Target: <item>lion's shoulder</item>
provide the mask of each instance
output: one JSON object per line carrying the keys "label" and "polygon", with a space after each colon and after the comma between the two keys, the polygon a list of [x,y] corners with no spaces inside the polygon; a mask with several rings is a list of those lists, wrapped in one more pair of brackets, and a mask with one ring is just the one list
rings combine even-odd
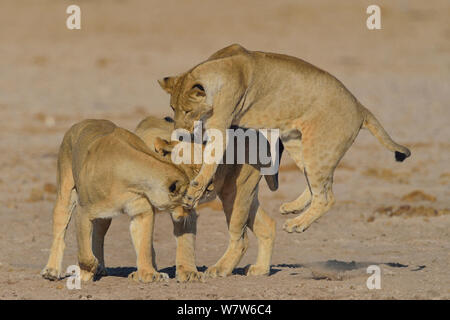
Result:
{"label": "lion's shoulder", "polygon": [[227,57],[242,54],[248,54],[249,52],[247,49],[242,46],[238,44],[232,44],[216,52],[208,58],[208,61]]}

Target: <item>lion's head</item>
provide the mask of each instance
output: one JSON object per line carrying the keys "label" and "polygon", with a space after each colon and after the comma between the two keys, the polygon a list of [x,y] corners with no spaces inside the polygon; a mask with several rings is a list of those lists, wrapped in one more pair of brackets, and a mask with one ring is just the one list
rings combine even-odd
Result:
{"label": "lion's head", "polygon": [[190,72],[179,76],[166,77],[158,81],[162,88],[171,95],[170,105],[174,112],[175,129],[184,129],[190,132],[194,131],[194,121],[204,120],[209,117],[212,112],[212,103],[208,101],[205,86],[201,81],[195,79]]}

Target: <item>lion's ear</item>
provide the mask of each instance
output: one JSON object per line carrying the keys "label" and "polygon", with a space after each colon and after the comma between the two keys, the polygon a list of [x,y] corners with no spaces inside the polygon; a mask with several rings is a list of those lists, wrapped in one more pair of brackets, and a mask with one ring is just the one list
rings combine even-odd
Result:
{"label": "lion's ear", "polygon": [[194,94],[197,99],[204,99],[206,105],[212,107],[213,101],[214,101],[214,97],[218,94],[222,87],[223,83],[222,77],[220,74],[216,74],[212,77],[202,77],[202,79],[197,79],[194,83],[191,88],[191,92]]}
{"label": "lion's ear", "polygon": [[158,137],[156,137],[154,143],[155,152],[165,157],[169,154],[171,154],[173,147],[167,140],[162,139]]}
{"label": "lion's ear", "polygon": [[176,83],[178,78],[176,77],[164,77],[163,79],[159,79],[158,82],[162,88],[164,90],[168,93],[171,94]]}
{"label": "lion's ear", "polygon": [[207,96],[204,88],[202,84],[198,83],[197,83],[193,85],[189,93],[190,96],[195,98],[199,98]]}

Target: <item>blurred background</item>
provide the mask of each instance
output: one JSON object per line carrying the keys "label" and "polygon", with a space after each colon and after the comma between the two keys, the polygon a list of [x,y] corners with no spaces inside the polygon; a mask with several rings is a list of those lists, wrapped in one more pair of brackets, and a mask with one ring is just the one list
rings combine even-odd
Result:
{"label": "blurred background", "polygon": [[[1,52],[0,97],[3,111],[26,112],[26,116],[43,111],[56,115],[78,114],[82,117],[112,113],[129,114],[137,108],[157,114],[168,113],[168,98],[155,81],[160,77],[184,72],[219,49],[233,43],[238,43],[251,50],[279,52],[299,57],[328,71],[337,77],[385,123],[390,122],[390,114],[400,110],[402,117],[412,122],[437,121],[422,130],[428,139],[440,133],[431,127],[447,127],[442,113],[448,110],[442,103],[439,107],[440,96],[448,89],[450,61],[450,27],[448,21],[450,6],[449,1],[432,1],[425,5],[423,1],[302,1],[296,0],[258,1],[153,1],[113,0],[79,1],[29,0],[2,0],[0,7],[0,28]],[[382,30],[368,30],[366,26],[366,7],[375,3],[381,7]],[[81,7],[81,30],[67,30],[65,10],[72,3]],[[407,135],[405,130],[395,128],[394,135]],[[377,112],[377,108],[384,108],[383,113]],[[386,95],[388,89],[393,93]]]}
{"label": "blurred background", "polygon": [[[156,79],[186,71],[216,51],[233,43],[238,43],[250,50],[270,51],[299,57],[333,74],[368,108],[372,111],[395,140],[411,148],[413,157],[402,164],[395,163],[392,154],[386,150],[367,132],[362,132],[336,172],[334,188],[338,201],[334,208],[305,234],[289,235],[280,230],[285,218],[278,214],[280,203],[294,199],[305,187],[303,176],[291,166],[288,158],[283,159],[280,190],[272,194],[262,185],[261,202],[278,223],[274,265],[295,264],[332,259],[392,261],[428,265],[436,257],[435,278],[427,282],[437,298],[450,294],[448,287],[437,289],[450,274],[443,268],[448,262],[449,216],[441,216],[425,225],[422,218],[394,220],[394,224],[375,215],[377,208],[411,204],[401,197],[415,190],[432,197],[421,196],[417,205],[437,212],[449,208],[450,158],[450,23],[450,2],[446,0],[423,1],[419,0],[353,0],[349,1],[313,0],[238,0],[217,1],[213,0],[154,1],[144,0],[19,0],[1,0],[0,5],[0,203],[0,274],[13,283],[0,288],[0,297],[21,297],[20,284],[11,279],[24,279],[38,287],[44,284],[37,274],[46,262],[51,236],[51,211],[55,195],[56,155],[64,132],[74,123],[85,118],[105,118],[131,130],[147,115],[171,115],[168,95],[160,89]],[[225,222],[219,206],[209,206],[200,210],[198,265],[209,265],[215,262],[225,250],[228,239]],[[134,257],[125,217],[122,222],[113,224],[107,242],[107,258],[113,266],[134,266]],[[169,267],[174,263],[174,244],[169,217],[163,217],[155,231],[158,256],[162,266]],[[289,272],[282,272],[268,278],[286,286],[259,289],[241,297],[273,292],[272,298],[300,297]],[[434,295],[417,287],[406,272],[385,296],[429,297]],[[366,8],[373,3],[381,7],[381,30],[368,30]],[[68,30],[66,9],[71,3],[81,7],[81,30]],[[73,233],[69,232],[65,264],[76,263],[76,248]],[[330,292],[316,289],[317,281],[310,284],[310,297],[333,297]],[[252,262],[256,255],[256,241],[251,237],[251,246],[241,265]],[[30,293],[30,297],[54,297],[54,284],[44,283],[48,293]],[[174,286],[157,297],[183,297]],[[220,297],[236,297],[238,293],[215,288]],[[348,286],[334,294],[345,297],[352,293]],[[363,287],[354,297],[370,297]],[[370,246],[362,243],[364,239],[378,239]],[[307,272],[300,268],[299,275],[309,280]],[[114,279],[102,283],[114,285]],[[429,242],[414,242],[426,238]],[[200,287],[199,298],[205,289]]]}

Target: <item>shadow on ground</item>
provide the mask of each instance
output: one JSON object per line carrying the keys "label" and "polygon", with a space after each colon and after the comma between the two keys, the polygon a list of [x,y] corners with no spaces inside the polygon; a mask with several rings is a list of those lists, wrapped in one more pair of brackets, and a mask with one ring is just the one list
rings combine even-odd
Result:
{"label": "shadow on ground", "polygon": [[[328,260],[301,264],[282,264],[272,265],[269,276],[271,276],[285,269],[301,269],[310,270],[312,279],[319,280],[325,279],[332,280],[342,280],[345,278],[357,276],[362,274],[366,274],[367,267],[371,265],[384,265],[393,268],[400,268],[411,271],[419,271],[425,268],[425,265],[415,266],[410,266],[396,262],[359,262],[353,261],[349,262],[336,260]],[[127,277],[133,272],[137,270],[135,267],[116,267],[112,268],[107,268],[107,276],[116,277]],[[176,267],[174,266],[164,268],[158,271],[169,274],[169,278],[174,279],[176,276]],[[232,275],[236,275],[245,276],[246,267],[240,267],[233,270]],[[207,266],[197,266],[198,271],[203,272],[207,271]],[[294,272],[290,275],[297,275],[298,273]]]}

